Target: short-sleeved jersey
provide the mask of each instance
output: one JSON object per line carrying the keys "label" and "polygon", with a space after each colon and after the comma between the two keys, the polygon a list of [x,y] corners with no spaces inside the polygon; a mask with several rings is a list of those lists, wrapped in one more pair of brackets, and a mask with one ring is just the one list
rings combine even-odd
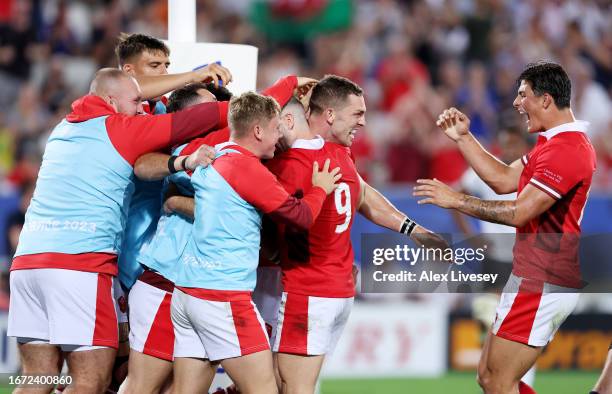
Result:
{"label": "short-sleeved jersey", "polygon": [[289,226],[280,226],[280,237],[281,265],[283,272],[284,291],[319,297],[353,297],[355,285],[352,274],[354,255],[350,238],[350,231],[360,196],[360,180],[349,148],[335,143],[327,142],[319,137],[311,140],[297,140],[290,149],[276,157],[267,166],[277,177],[279,181],[288,192],[297,197],[306,194],[312,186],[313,163],[317,161],[322,169],[326,159],[330,159],[330,168],[340,167],[342,177],[336,190],[326,198],[319,216],[309,231],[298,230]]}
{"label": "short-sleeved jersey", "polygon": [[566,287],[579,288],[582,284],[578,255],[579,238],[581,230],[580,225],[596,165],[595,152],[586,134],[587,122],[577,121],[561,125],[540,134],[538,141],[530,153],[522,157],[524,168],[521,175],[518,187],[519,194],[529,183],[557,200],[551,208],[525,225],[517,229],[517,238],[514,249],[513,272],[518,276],[542,281]]}

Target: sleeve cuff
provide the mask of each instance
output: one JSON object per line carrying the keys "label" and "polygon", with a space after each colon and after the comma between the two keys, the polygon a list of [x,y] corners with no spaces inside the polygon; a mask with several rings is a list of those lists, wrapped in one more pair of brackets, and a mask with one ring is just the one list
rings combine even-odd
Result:
{"label": "sleeve cuff", "polygon": [[562,195],[557,190],[535,178],[531,178],[529,182],[534,186],[552,197],[557,200],[562,198]]}

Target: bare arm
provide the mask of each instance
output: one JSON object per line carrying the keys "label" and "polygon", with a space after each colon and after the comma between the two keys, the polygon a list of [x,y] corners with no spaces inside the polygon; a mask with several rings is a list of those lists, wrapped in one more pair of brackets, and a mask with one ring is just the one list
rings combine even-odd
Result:
{"label": "bare arm", "polygon": [[[390,203],[383,195],[360,178],[361,186],[361,193],[358,208],[359,212],[370,221],[380,226],[388,228],[399,233],[407,216]],[[447,243],[438,235],[417,224],[410,235],[412,240],[427,247],[436,248],[444,248],[448,247]]]}
{"label": "bare arm", "polygon": [[136,78],[141,89],[143,99],[152,99],[163,95],[177,89],[181,88],[190,83],[198,82],[195,78],[194,72],[184,72],[186,73],[171,74],[155,76],[137,76]]}
{"label": "bare arm", "polygon": [[[153,152],[139,157],[134,166],[134,173],[140,180],[151,181],[160,180],[171,174],[168,163],[171,156],[165,153]],[[205,166],[209,164],[214,157],[214,149],[206,145],[202,145],[196,151],[189,155],[184,155],[178,156],[173,162],[174,172],[189,170],[193,171],[198,166]]]}
{"label": "bare arm", "polygon": [[168,214],[177,213],[188,218],[193,219],[194,215],[195,205],[194,198],[181,195],[179,190],[177,186],[173,183],[169,181],[168,187],[166,193],[164,197],[165,199],[163,206],[164,212]]}
{"label": "bare arm", "polygon": [[213,81],[216,85],[221,80],[226,87],[233,77],[227,68],[214,63],[200,69],[188,72],[155,76],[138,76],[136,77],[141,89],[143,99],[152,99],[160,96],[182,87],[189,83],[204,82],[208,82]]}
{"label": "bare arm", "polygon": [[482,180],[498,194],[505,194],[517,191],[519,178],[523,168],[522,162],[518,160],[509,165],[505,164],[487,151],[474,137],[469,130],[470,121],[468,117],[454,108],[451,108],[446,110],[440,115],[436,124],[444,131],[447,136],[456,142],[459,149],[466,160]]}
{"label": "bare arm", "polygon": [[[147,181],[154,181],[162,179],[170,174],[168,162],[170,155],[157,152],[152,152],[139,157],[134,166],[134,173],[139,179]],[[180,165],[182,162],[183,157],[179,157],[174,163],[175,171],[181,171]]]}
{"label": "bare arm", "polygon": [[471,196],[463,195],[458,209],[462,212],[477,218],[491,222],[508,225],[515,227],[522,227],[531,220],[539,216],[550,208],[556,201],[555,199],[532,185],[527,185],[515,201],[488,201],[479,199]]}
{"label": "bare arm", "polygon": [[521,173],[523,169],[523,165],[520,159],[508,165],[504,163],[491,154],[475,139],[471,133],[469,133],[457,141],[458,148],[468,163],[485,183],[498,194],[505,194],[515,192],[517,189]]}
{"label": "bare arm", "polygon": [[194,220],[195,203],[193,198],[180,195],[174,195],[169,197],[168,197],[164,203],[164,212],[169,213],[174,212]]}
{"label": "bare arm", "polygon": [[454,191],[448,186],[438,180],[418,180],[419,185],[415,187],[414,196],[427,197],[417,203],[422,204],[433,204],[445,208],[454,209],[479,219],[491,222],[517,227],[523,226],[546,211],[557,201],[553,198],[529,183],[515,201],[480,200],[481,199]]}
{"label": "bare arm", "polygon": [[383,195],[360,178],[361,188],[361,192],[359,201],[358,210],[366,219],[380,226],[385,227],[394,231],[399,231],[401,226],[405,220],[406,216],[394,206]]}

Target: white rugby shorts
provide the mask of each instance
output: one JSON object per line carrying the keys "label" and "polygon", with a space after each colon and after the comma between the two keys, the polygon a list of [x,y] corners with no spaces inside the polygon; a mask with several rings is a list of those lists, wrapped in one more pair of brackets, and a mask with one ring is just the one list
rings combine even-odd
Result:
{"label": "white rugby shorts", "polygon": [[115,301],[113,294],[113,276],[109,274],[62,269],[39,268],[35,269],[14,270],[10,274],[10,288],[11,292],[7,336],[16,337],[19,342],[39,342],[57,345],[68,351],[84,346],[118,347],[118,322]]}
{"label": "white rugby shorts", "polygon": [[341,335],[348,320],[353,303],[354,298],[331,298],[319,297],[283,292],[279,310],[278,324],[272,338],[274,352],[302,355],[320,355],[332,353]]}
{"label": "white rugby shorts", "polygon": [[234,292],[243,294],[236,296],[228,294],[233,292],[201,289],[197,296],[188,294],[179,288],[175,288],[172,299],[171,314],[175,332],[175,340],[174,357],[185,357],[206,358],[213,361],[242,356],[270,349],[269,342],[264,323],[251,298],[250,292]]}
{"label": "white rugby shorts", "polygon": [[496,312],[496,316],[492,328],[492,333],[499,337],[532,346],[541,347],[549,343],[560,326],[574,309],[579,299],[579,294],[577,289],[561,287],[547,283],[538,282],[519,277],[512,274],[505,286]]}
{"label": "white rugby shorts", "polygon": [[173,283],[154,272],[145,270],[130,291],[129,298],[130,331],[129,338],[130,348],[141,353],[168,361],[173,361],[175,337],[170,312],[171,308],[172,292],[174,288]]}

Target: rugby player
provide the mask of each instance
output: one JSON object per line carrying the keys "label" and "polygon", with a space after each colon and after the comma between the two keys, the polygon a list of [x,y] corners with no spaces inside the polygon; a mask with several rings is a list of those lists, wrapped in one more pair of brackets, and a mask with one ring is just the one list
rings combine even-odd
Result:
{"label": "rugby player", "polygon": [[250,393],[277,393],[267,335],[257,310],[251,300],[259,257],[261,216],[264,212],[279,221],[307,228],[311,225],[319,213],[325,197],[335,189],[339,169],[329,170],[329,160],[324,164],[321,173],[316,162],[312,169],[312,181],[315,186],[301,200],[289,195],[259,160],[272,158],[280,135],[278,124],[279,105],[273,99],[253,93],[245,93],[231,101],[229,120],[231,131],[230,141],[220,148],[209,172],[200,167],[193,173],[191,181],[195,191],[196,210],[192,233],[181,258],[172,300],[172,317],[176,338],[174,353],[175,390],[180,393],[207,390],[214,371],[210,362],[219,361],[240,390]]}
{"label": "rugby player", "polygon": [[586,134],[588,123],[576,120],[570,107],[571,83],[565,71],[560,65],[549,62],[539,62],[527,65],[517,80],[518,90],[513,105],[518,112],[526,116],[527,132],[539,134],[537,144],[528,154],[508,165],[497,159],[484,149],[469,131],[470,119],[455,108],[446,109],[439,117],[437,124],[457,145],[465,158],[479,176],[498,194],[517,192],[519,197],[510,201],[484,200],[457,192],[438,180],[419,180],[414,194],[425,198],[418,202],[456,210],[483,220],[517,227],[512,273],[504,289],[497,311],[497,315],[484,346],[478,370],[478,382],[486,393],[532,393],[533,389],[519,379],[529,370],[562,323],[575,307],[582,284],[578,258],[578,243],[581,230],[580,225],[596,163],[595,152]]}
{"label": "rugby player", "polygon": [[[142,271],[138,256],[144,242],[152,236],[155,231],[161,206],[161,195],[162,185],[161,181],[141,181],[137,177],[134,181],[134,192],[131,199],[120,254],[118,258],[119,274],[115,286],[115,295],[117,299],[119,328],[119,341],[120,345],[114,367],[112,383],[109,389],[116,391],[125,377],[129,351],[128,335],[129,331],[127,312],[128,303],[125,295],[131,288]],[[196,71],[175,76],[168,76],[170,50],[164,43],[156,38],[142,34],[128,34],[122,33],[119,38],[115,51],[119,67],[128,74],[136,78],[157,77],[143,82],[142,90],[149,90],[149,85],[165,85],[166,93],[183,86],[188,81],[197,81],[204,77],[200,72]],[[166,114],[166,96],[153,97],[144,96],[143,110],[148,114]],[[220,73],[227,73],[225,69],[216,64],[210,66],[207,71],[213,70]],[[175,78],[172,84],[162,78]],[[205,159],[204,151],[200,155]],[[182,163],[182,157],[176,164]],[[192,166],[196,163],[186,163]]]}
{"label": "rugby player", "polygon": [[[188,176],[183,171],[171,175],[168,179],[172,187],[177,187],[179,191],[166,199],[158,230],[155,234],[145,245],[139,257],[139,262],[146,269],[139,278],[130,294],[130,341],[131,353],[128,383],[125,388],[130,392],[146,393],[159,391],[172,370],[174,334],[170,317],[170,303],[180,256],[185,247],[190,232],[194,213],[193,190]],[[172,112],[211,100],[228,98],[229,91],[210,84],[191,84],[173,92],[168,103],[168,109]],[[134,172],[145,179],[157,179],[161,176],[169,174],[169,162],[175,163],[177,159],[161,153],[153,153],[144,156],[137,161]],[[207,134],[175,149],[173,154],[189,156],[201,150],[229,140],[229,129],[225,128]],[[286,102],[300,85],[309,82],[306,78],[289,76],[279,80],[263,92],[282,104]],[[217,99],[212,95],[211,91],[216,93]]]}
{"label": "rugby player", "polygon": [[[55,127],[47,143],[34,195],[26,214],[26,219],[11,269],[11,294],[8,335],[17,338],[24,374],[58,374],[64,355],[73,381],[65,392],[104,392],[110,381],[110,373],[118,345],[117,318],[112,286],[113,277],[117,275],[117,261],[125,220],[128,198],[131,194],[134,161],[140,155],[179,143],[224,125],[226,121],[227,106],[214,103],[200,104],[180,113],[156,117],[142,116],[142,97],[138,84],[132,77],[117,69],[102,69],[96,73],[89,94],[78,99],[72,105],[73,111]],[[50,388],[40,388],[40,392],[47,392]]]}
{"label": "rugby player", "polygon": [[[171,51],[163,42],[151,36],[140,34],[122,34],[119,38],[119,42],[115,49],[118,63],[121,69],[136,79],[141,85],[143,92],[143,96],[146,100],[143,107],[147,114],[161,114],[166,113],[166,98],[162,95],[184,86],[188,83],[201,82],[213,75],[220,75],[227,81],[231,80],[228,70],[216,64],[191,72],[169,75],[167,70],[170,64],[169,56]],[[138,253],[144,242],[151,237],[155,230],[161,206],[161,181],[142,181],[137,178],[135,182],[135,187],[128,212],[128,218],[122,246],[122,252],[119,258],[119,278],[123,287],[129,290],[142,272],[138,259]],[[182,157],[176,164],[182,163]],[[211,83],[214,88],[218,89],[215,84]]]}
{"label": "rugby player", "polygon": [[[171,383],[171,376],[174,340],[174,333],[170,318],[170,300],[173,284],[158,273],[144,270],[131,288],[129,300],[130,327],[129,342],[131,350],[129,360],[128,376],[121,389],[121,393],[158,393],[164,386],[169,387]],[[189,233],[192,221],[170,211],[160,217],[159,225],[167,228],[159,228],[156,220],[153,227],[154,234],[144,240],[143,245],[134,256],[139,266],[157,267],[153,262],[149,262],[152,247],[167,258],[177,259],[180,254],[179,248],[171,248],[164,240],[180,240],[179,234]],[[218,101],[208,88],[214,91],[214,84],[196,83],[174,91],[167,102],[167,113],[174,113],[195,104]],[[168,210],[171,205],[177,209],[187,202],[182,200],[188,197],[178,196],[169,197],[165,202],[164,212]],[[162,186],[160,181],[159,189],[151,190],[158,193],[157,199],[161,201]],[[185,170],[193,170],[192,163],[185,162]],[[174,176],[179,177],[185,171],[178,171],[173,167]],[[185,188],[190,189],[188,176]],[[184,145],[174,152],[179,153]],[[139,181],[145,184],[154,182]],[[172,183],[179,184],[175,178]],[[184,189],[183,194],[189,194]],[[161,213],[156,212],[156,217]],[[163,272],[163,268],[157,270]]]}
{"label": "rugby player", "polygon": [[358,85],[343,77],[328,75],[314,86],[310,97],[308,118],[294,110],[292,120],[285,119],[285,126],[289,127],[293,123],[300,132],[287,151],[281,154],[268,165],[270,169],[290,194],[300,196],[310,193],[312,186],[309,171],[313,163],[322,163],[327,160],[341,169],[342,177],[334,193],[326,198],[321,213],[311,228],[304,230],[289,225],[281,229],[281,259],[283,292],[278,315],[278,321],[272,341],[284,393],[313,393],[325,355],[332,352],[348,319],[355,295],[355,281],[353,273],[353,251],[350,239],[350,229],[357,211],[374,223],[402,233],[427,246],[447,247],[442,239],[417,224],[397,209],[376,190],[368,185],[358,174],[350,151],[356,132],[365,125],[366,108],[362,90]]}

